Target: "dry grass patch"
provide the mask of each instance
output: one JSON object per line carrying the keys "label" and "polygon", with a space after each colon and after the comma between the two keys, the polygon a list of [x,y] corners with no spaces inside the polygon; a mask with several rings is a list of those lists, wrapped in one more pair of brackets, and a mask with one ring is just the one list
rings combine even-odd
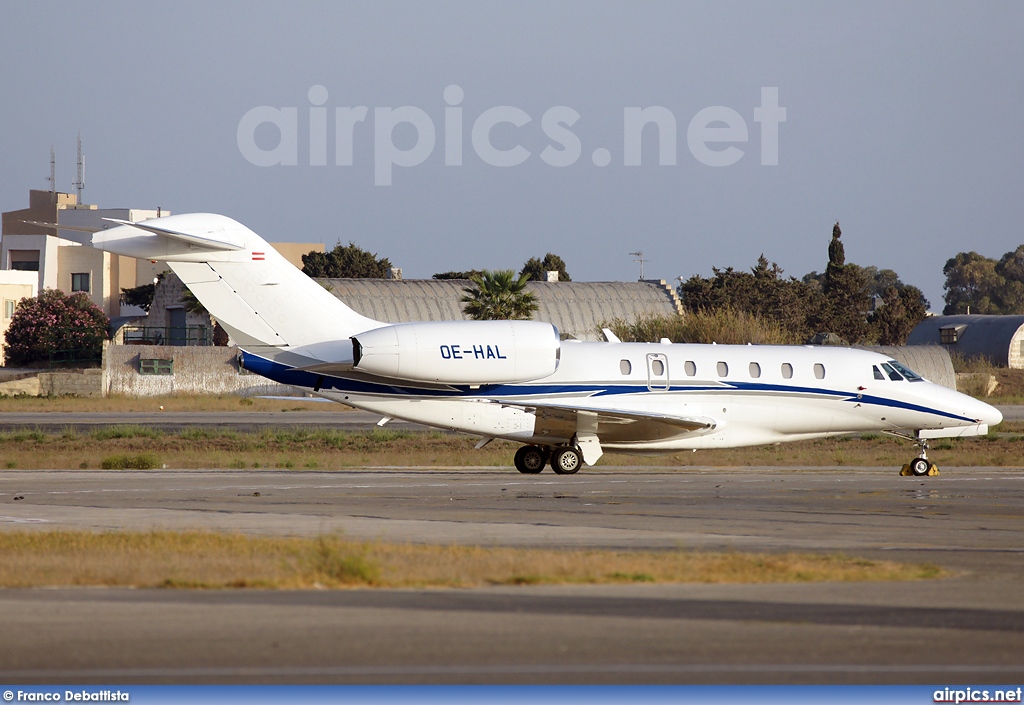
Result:
{"label": "dry grass patch", "polygon": [[[37,430],[0,432],[0,457],[6,469],[128,468],[237,469],[273,468],[335,470],[358,467],[509,467],[518,444],[499,441],[475,451],[476,437],[437,431],[408,431],[377,428],[365,431],[304,428],[265,429],[254,434],[199,426],[173,433],[134,424],[96,429],[89,433],[47,433]],[[899,467],[913,456],[913,445],[883,434],[866,434],[828,439],[756,447],[687,452],[657,456],[604,455],[598,466],[662,467],[717,467],[774,466],[803,467],[840,466]],[[987,436],[958,439],[937,439],[931,443],[932,457],[940,468],[959,465],[986,466],[1018,466],[1024,453],[1024,423],[1005,422]]]}
{"label": "dry grass patch", "polygon": [[115,395],[104,397],[77,397],[73,396],[37,397],[23,395],[15,396],[0,396],[0,412],[24,413],[49,412],[79,413],[98,412],[117,412],[124,413],[165,411],[169,412],[262,411],[286,412],[290,411],[321,412],[327,414],[344,413],[352,409],[344,404],[312,401],[299,397],[293,399],[270,399],[232,395],[199,395],[177,394],[151,397],[130,397]]}
{"label": "dry grass patch", "polygon": [[114,586],[204,588],[262,588],[287,589],[361,587],[470,587],[486,585],[623,583],[644,582],[673,583],[742,583],[889,580],[911,580],[938,577],[944,572],[935,566],[903,564],[833,555],[791,554],[706,553],[685,551],[637,552],[557,550],[397,544],[347,541],[339,537],[295,538],[254,537],[206,532],[95,532],[0,532],[0,587],[79,586]]}

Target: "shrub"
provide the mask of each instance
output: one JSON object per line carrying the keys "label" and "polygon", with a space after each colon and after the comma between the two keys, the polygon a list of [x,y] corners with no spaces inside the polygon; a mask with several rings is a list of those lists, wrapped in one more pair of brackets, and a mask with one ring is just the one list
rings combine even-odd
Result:
{"label": "shrub", "polygon": [[763,344],[793,344],[798,342],[793,335],[776,322],[743,311],[722,308],[712,311],[698,311],[681,316],[664,317],[658,316],[645,316],[631,322],[616,319],[601,327],[609,327],[623,342],[656,342],[664,337],[676,343]]}
{"label": "shrub", "polygon": [[149,453],[142,453],[142,454],[131,456],[125,454],[110,456],[102,460],[101,465],[102,469],[108,470],[113,469],[135,469],[142,470],[155,468],[157,465],[157,460],[155,456]]}
{"label": "shrub", "polygon": [[4,353],[7,365],[30,365],[42,362],[71,362],[98,361],[101,357],[103,340],[107,337],[108,317],[82,291],[69,295],[57,289],[48,289],[39,293],[38,297],[21,299],[16,309],[5,338]]}

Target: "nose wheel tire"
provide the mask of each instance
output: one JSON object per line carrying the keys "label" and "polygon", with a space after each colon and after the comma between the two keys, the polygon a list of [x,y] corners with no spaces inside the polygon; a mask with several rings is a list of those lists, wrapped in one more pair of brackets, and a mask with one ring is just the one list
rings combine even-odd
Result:
{"label": "nose wheel tire", "polygon": [[930,465],[929,460],[919,457],[911,461],[910,466],[910,470],[914,476],[923,476],[927,475]]}
{"label": "nose wheel tire", "polygon": [[570,446],[563,446],[555,450],[551,458],[551,466],[555,473],[562,475],[575,474],[580,468],[582,464],[582,457],[579,451]]}
{"label": "nose wheel tire", "polygon": [[517,470],[524,474],[537,474],[542,471],[547,461],[547,454],[545,450],[537,446],[522,446],[516,452],[514,458],[514,463]]}

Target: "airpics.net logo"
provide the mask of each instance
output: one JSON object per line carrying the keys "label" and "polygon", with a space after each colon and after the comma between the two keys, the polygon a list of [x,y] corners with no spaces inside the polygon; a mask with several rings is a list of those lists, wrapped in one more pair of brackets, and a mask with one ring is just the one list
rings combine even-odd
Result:
{"label": "airpics.net logo", "polygon": [[[491,135],[500,124],[523,131],[534,118],[519,107],[504,105],[486,109],[470,121],[461,105],[466,94],[459,85],[450,85],[443,91],[444,109],[442,136],[445,166],[463,166],[466,128],[475,157],[489,166],[505,168],[521,165],[534,155],[520,144],[495,146]],[[398,107],[375,107],[372,111],[373,160],[374,184],[381,186],[391,186],[396,168],[413,168],[426,162],[438,145],[438,131],[428,111],[409,105]],[[237,145],[244,158],[256,167],[299,166],[300,107],[257,106],[244,114],[237,127]],[[747,155],[743,147],[749,141],[748,122],[741,113],[727,106],[711,106],[698,111],[686,126],[686,142],[690,153],[699,163],[712,167],[726,167],[737,163]],[[623,108],[622,166],[642,166],[643,136],[656,137],[659,166],[674,166],[677,162],[677,119],[671,111],[661,106]],[[583,143],[571,129],[582,116],[569,106],[553,106],[542,114],[539,127],[549,142],[537,156],[547,165],[558,168],[576,164],[584,154]],[[760,126],[760,165],[773,167],[779,163],[779,125],[786,121],[786,108],[778,106],[778,87],[761,87],[760,105],[752,109],[752,121]],[[371,126],[370,110],[367,106],[333,108],[334,166],[352,168],[356,134]],[[327,166],[329,125],[328,90],[316,84],[308,90],[308,160],[308,166]],[[600,146],[589,153],[592,163],[598,167],[608,167],[614,159],[610,149]],[[256,137],[258,131],[264,134],[277,132],[276,146],[269,147]],[[410,146],[396,144],[396,131],[416,135]],[[655,130],[644,130],[650,124]]]}

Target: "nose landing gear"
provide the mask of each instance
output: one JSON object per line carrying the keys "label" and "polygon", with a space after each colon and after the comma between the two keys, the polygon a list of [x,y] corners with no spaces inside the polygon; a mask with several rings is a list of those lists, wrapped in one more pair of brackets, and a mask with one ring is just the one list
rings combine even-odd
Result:
{"label": "nose landing gear", "polygon": [[919,456],[914,459],[909,463],[902,466],[900,473],[901,476],[939,476],[939,470],[935,464],[930,462],[927,457],[927,451],[928,445],[926,439],[916,438],[914,440],[917,444],[920,450]]}

